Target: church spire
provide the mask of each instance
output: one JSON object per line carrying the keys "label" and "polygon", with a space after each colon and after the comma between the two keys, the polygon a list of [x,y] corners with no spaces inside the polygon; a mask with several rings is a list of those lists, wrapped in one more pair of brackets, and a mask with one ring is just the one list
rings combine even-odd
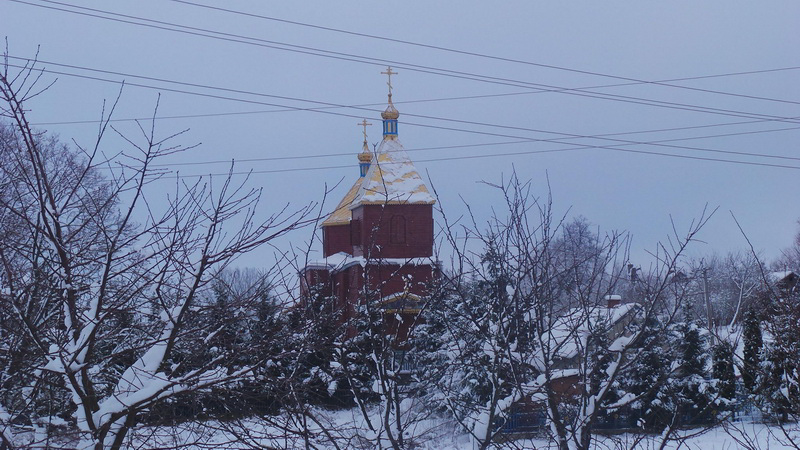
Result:
{"label": "church spire", "polygon": [[363,135],[364,139],[363,143],[362,152],[358,155],[360,172],[360,176],[363,177],[367,174],[366,173],[369,168],[373,155],[368,146],[367,139],[366,127],[373,124],[367,122],[365,118],[359,125],[363,127]]}
{"label": "church spire", "polygon": [[394,139],[398,136],[397,127],[397,120],[399,116],[399,112],[394,106],[392,102],[392,91],[391,76],[398,73],[393,71],[389,65],[386,72],[380,72],[388,76],[388,80],[387,84],[389,88],[388,97],[388,105],[385,111],[380,114],[383,120],[383,133],[384,139]]}

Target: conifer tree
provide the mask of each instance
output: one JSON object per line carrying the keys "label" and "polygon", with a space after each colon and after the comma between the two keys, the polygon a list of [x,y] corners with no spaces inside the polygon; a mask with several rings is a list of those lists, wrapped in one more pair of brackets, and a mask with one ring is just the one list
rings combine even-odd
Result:
{"label": "conifer tree", "polygon": [[425,323],[416,331],[415,350],[425,368],[419,372],[419,391],[425,393],[425,399],[441,412],[447,413],[474,439],[476,448],[488,448],[506,421],[515,402],[522,397],[515,385],[525,379],[532,379],[529,367],[523,367],[519,354],[531,339],[532,321],[520,314],[526,299],[515,297],[509,274],[512,263],[496,243],[501,240],[493,236],[485,242],[486,248],[470,277],[455,277],[446,281],[429,303]]}
{"label": "conifer tree", "polygon": [[768,306],[768,318],[762,325],[772,338],[763,351],[757,386],[759,397],[766,411],[782,421],[793,419],[800,413],[800,328],[798,324],[800,320],[800,294],[796,285],[777,283],[771,291],[770,302]]}
{"label": "conifer tree", "polygon": [[707,355],[705,339],[695,321],[688,319],[679,326],[680,338],[679,344],[680,358],[680,378],[678,382],[680,399],[680,408],[683,422],[688,425],[694,425],[702,423],[707,423],[710,418],[710,405],[711,397],[708,384],[705,379],[707,375]]}
{"label": "conifer tree", "polygon": [[756,312],[752,309],[747,311],[744,317],[743,328],[743,341],[744,345],[743,356],[743,363],[741,373],[744,386],[751,393],[755,393],[756,381],[761,361],[761,357],[763,350],[763,342],[760,321]]}
{"label": "conifer tree", "polygon": [[629,406],[629,417],[630,425],[647,431],[660,432],[669,422],[675,408],[675,403],[665,383],[669,376],[669,364],[672,359],[669,354],[671,347],[670,342],[664,342],[664,334],[658,333],[656,320],[648,320],[644,326],[648,329],[642,340],[641,347],[641,354],[632,364],[631,369],[618,383],[620,389],[636,396],[637,400]]}
{"label": "conifer tree", "polygon": [[736,383],[734,369],[734,360],[733,347],[728,342],[721,342],[714,347],[713,354],[713,376],[717,383],[717,393],[718,397],[717,402],[720,410],[727,410],[731,408],[736,396]]}
{"label": "conifer tree", "polygon": [[757,387],[758,397],[762,410],[774,418],[783,422],[787,421],[791,412],[790,387],[786,373],[785,367],[788,357],[779,346],[773,344],[766,347],[763,360],[760,365],[759,376],[757,380]]}
{"label": "conifer tree", "polygon": [[310,404],[323,404],[331,406],[352,406],[353,397],[341,359],[342,342],[348,325],[342,318],[342,311],[335,307],[335,298],[329,296],[319,285],[312,285],[309,292],[304,298],[303,307],[290,310],[287,316],[287,327],[291,329],[291,335],[287,340],[284,352],[295,356],[283,367],[274,367],[270,370],[291,383],[296,384],[290,403],[298,402]]}

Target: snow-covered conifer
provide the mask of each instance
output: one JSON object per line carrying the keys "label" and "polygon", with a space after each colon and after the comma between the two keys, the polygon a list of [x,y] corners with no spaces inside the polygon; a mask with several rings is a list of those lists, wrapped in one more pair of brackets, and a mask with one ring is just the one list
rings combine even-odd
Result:
{"label": "snow-covered conifer", "polygon": [[750,393],[754,393],[762,356],[763,348],[763,342],[760,319],[755,309],[750,309],[745,314],[743,322],[742,338],[744,347],[743,352],[743,358],[741,370],[742,380],[745,387]]}

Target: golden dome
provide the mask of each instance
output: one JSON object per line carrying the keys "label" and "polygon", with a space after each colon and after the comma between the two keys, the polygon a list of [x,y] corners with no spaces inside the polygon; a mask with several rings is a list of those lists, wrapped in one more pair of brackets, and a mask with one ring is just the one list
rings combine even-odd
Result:
{"label": "golden dome", "polygon": [[373,156],[371,152],[369,150],[366,142],[365,142],[363,147],[363,151],[358,155],[358,160],[363,163],[368,163],[372,161]]}
{"label": "golden dome", "polygon": [[397,120],[399,116],[399,112],[392,103],[391,96],[390,92],[388,102],[389,103],[385,111],[381,113],[382,120]]}

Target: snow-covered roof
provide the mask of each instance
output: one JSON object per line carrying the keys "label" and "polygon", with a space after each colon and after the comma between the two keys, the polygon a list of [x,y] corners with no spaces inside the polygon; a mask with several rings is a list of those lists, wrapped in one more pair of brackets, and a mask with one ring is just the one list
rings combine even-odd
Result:
{"label": "snow-covered roof", "polygon": [[363,266],[367,266],[367,262],[372,265],[397,265],[401,266],[416,265],[435,265],[434,259],[428,257],[410,258],[388,258],[372,259],[368,260],[361,256],[353,256],[343,252],[339,252],[322,259],[309,261],[304,270],[316,269],[319,270],[327,270],[334,272],[341,270],[356,264]]}
{"label": "snow-covered roof", "polygon": [[607,331],[626,316],[632,309],[639,307],[634,303],[628,303],[609,308],[598,306],[587,312],[584,308],[573,308],[555,321],[546,339],[550,338],[550,348],[557,349],[556,354],[559,358],[569,359],[577,356],[580,350],[585,347],[592,330],[603,329]]}
{"label": "snow-covered roof", "polygon": [[791,277],[798,277],[793,271],[775,271],[768,274],[770,281],[774,283],[782,281]]}
{"label": "snow-covered roof", "polygon": [[413,163],[399,141],[395,139],[384,139],[378,148],[369,169],[364,177],[358,178],[331,214],[327,217],[322,226],[344,225],[349,223],[352,218],[351,210],[359,205],[372,204],[434,204],[435,200],[422,179]]}
{"label": "snow-covered roof", "polygon": [[411,160],[398,139],[383,139],[376,152],[376,156],[373,160],[350,207],[352,209],[360,205],[371,204],[435,204],[435,199],[428,189]]}

